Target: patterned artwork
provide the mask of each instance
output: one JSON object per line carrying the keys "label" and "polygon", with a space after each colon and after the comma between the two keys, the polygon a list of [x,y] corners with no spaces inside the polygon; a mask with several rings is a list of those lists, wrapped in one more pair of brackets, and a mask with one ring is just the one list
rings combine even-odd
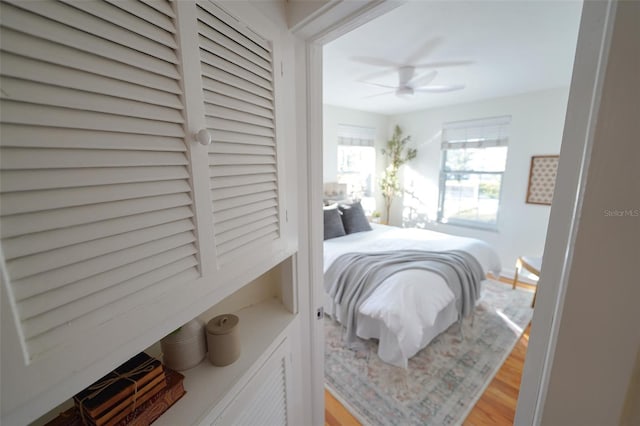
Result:
{"label": "patterned artwork", "polygon": [[526,202],[532,204],[536,204],[551,205],[554,191],[559,157],[558,155],[551,155],[547,156],[532,156],[531,165]]}

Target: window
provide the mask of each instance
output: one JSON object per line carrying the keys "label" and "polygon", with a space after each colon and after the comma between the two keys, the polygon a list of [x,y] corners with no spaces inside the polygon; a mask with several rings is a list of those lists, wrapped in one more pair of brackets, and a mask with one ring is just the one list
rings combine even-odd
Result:
{"label": "window", "polygon": [[347,185],[347,196],[352,199],[361,201],[365,213],[370,214],[375,210],[375,202],[374,193],[376,185],[375,178],[375,148],[374,144],[375,132],[373,128],[343,125],[339,125],[338,132],[337,163],[337,182]]}
{"label": "window", "polygon": [[503,175],[507,159],[508,127],[511,117],[500,117],[460,122],[444,123],[442,134],[442,165],[440,177],[440,193],[438,215],[438,222],[494,229],[497,224]]}

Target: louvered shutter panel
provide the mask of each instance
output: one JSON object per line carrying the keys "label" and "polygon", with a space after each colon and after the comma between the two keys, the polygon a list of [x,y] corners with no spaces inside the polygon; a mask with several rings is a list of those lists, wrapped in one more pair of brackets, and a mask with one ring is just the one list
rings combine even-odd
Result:
{"label": "louvered shutter panel", "polygon": [[233,421],[233,425],[253,425],[276,426],[283,426],[288,424],[287,410],[286,379],[285,360],[283,357],[270,371],[264,382],[259,388],[254,398],[250,401],[237,419]]}
{"label": "louvered shutter panel", "polygon": [[134,309],[152,296],[199,277],[193,215],[193,200],[185,141],[182,97],[173,9],[169,1],[64,1],[53,2],[7,1],[1,4],[1,118],[0,235],[11,295],[21,329],[24,346],[30,360],[125,311]]}
{"label": "louvered shutter panel", "polygon": [[295,425],[300,424],[299,416],[294,406],[291,402],[292,388],[292,380],[291,351],[288,340],[285,339],[275,350],[242,389],[224,409],[222,413],[211,422],[205,421],[213,426],[231,425],[244,426],[251,426],[255,425],[274,426]]}
{"label": "louvered shutter panel", "polygon": [[236,22],[209,1],[198,2],[198,28],[206,124],[213,141],[209,150],[209,161],[215,240],[218,263],[224,264],[236,258],[239,252],[259,247],[280,237],[278,185],[272,52],[269,43]]}

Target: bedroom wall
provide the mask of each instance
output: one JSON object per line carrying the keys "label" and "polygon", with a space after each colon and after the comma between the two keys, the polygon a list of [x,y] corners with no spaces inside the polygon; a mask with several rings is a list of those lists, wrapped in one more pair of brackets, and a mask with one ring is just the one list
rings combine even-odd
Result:
{"label": "bedroom wall", "polygon": [[[360,111],[328,105],[323,105],[323,182],[336,182],[337,176],[337,150],[338,124],[372,127],[376,129],[376,170],[381,170],[385,167],[382,156],[380,153],[381,148],[385,145],[388,138],[389,121],[389,117],[384,115]],[[378,209],[379,211],[381,207],[382,199],[376,194]]]}
{"label": "bedroom wall", "polygon": [[[543,251],[550,207],[525,203],[531,155],[559,154],[568,97],[568,88],[555,89],[441,108],[431,109],[390,117],[389,130],[398,123],[406,135],[411,135],[413,144],[418,150],[418,157],[404,167],[405,188],[413,190],[424,214],[404,221],[404,226],[418,226],[451,234],[482,239],[493,245],[500,255],[504,276],[512,276],[516,258],[520,255],[540,256]],[[511,114],[509,149],[503,183],[497,231],[491,231],[437,223],[438,187],[441,156],[440,143],[442,122],[492,117]],[[403,225],[403,199],[392,204],[391,224]]]}

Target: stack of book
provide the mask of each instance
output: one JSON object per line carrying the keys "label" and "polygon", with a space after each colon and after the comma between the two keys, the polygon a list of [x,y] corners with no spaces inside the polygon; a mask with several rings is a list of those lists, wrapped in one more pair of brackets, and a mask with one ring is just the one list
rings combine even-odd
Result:
{"label": "stack of book", "polygon": [[[186,393],[183,386],[184,375],[164,367],[164,371],[166,378],[166,388],[139,405],[136,409],[125,416],[115,423],[116,426],[148,426],[176,402]],[[46,426],[82,426],[87,424],[87,419],[82,420],[78,407],[75,406],[59,414],[56,418],[49,422]]]}
{"label": "stack of book", "polygon": [[103,426],[114,426],[136,413],[140,408],[167,388],[167,376],[161,362],[144,353],[140,353],[76,395],[74,399],[75,405],[83,423],[88,425]]}

